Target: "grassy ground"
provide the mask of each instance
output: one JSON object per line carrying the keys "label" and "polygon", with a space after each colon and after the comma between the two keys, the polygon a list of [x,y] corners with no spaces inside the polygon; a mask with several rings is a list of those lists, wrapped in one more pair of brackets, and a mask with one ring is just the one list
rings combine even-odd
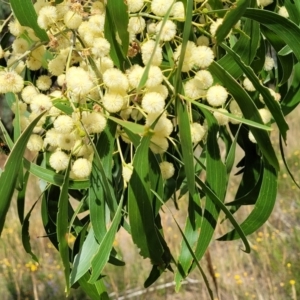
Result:
{"label": "grassy ground", "polygon": [[[242,244],[238,241],[230,242],[212,242],[209,252],[201,262],[202,266],[207,272],[211,286],[215,290],[212,278],[216,279],[218,292],[214,299],[230,300],[235,299],[267,299],[274,300],[291,299],[296,300],[300,293],[300,226],[298,221],[300,217],[300,193],[296,186],[291,180],[281,161],[278,200],[274,211],[268,222],[256,233],[249,237],[251,243],[252,251],[249,255],[241,251]],[[20,230],[17,213],[14,207],[10,210],[7,223],[0,240],[0,283],[1,299],[5,300],[26,299],[65,299],[64,292],[64,282],[61,264],[55,249],[51,245],[43,236],[42,226],[39,217],[39,206],[34,211],[30,227],[33,249],[40,259],[39,266],[24,251],[22,247]],[[126,232],[121,230],[115,242],[115,247],[119,249],[122,257],[126,263],[125,267],[106,266],[106,271],[108,288],[112,297],[116,299],[182,299],[207,300],[208,296],[200,274],[197,270],[183,284],[179,293],[175,293],[171,273],[165,273],[154,286],[145,291],[142,287],[150,269],[150,264],[139,257],[137,252]],[[289,134],[286,156],[290,169],[300,183],[300,136],[297,113],[290,120],[292,130]],[[173,219],[169,214],[163,213],[163,220],[166,226],[167,241],[175,253],[179,247],[180,235],[175,228]],[[32,204],[39,197],[37,188],[33,188],[28,191],[28,198]],[[68,299],[85,299],[84,295],[78,290],[74,290]],[[183,219],[182,213],[172,208],[175,216],[179,221]],[[32,178],[32,187],[38,186],[36,180]],[[180,205],[186,205],[183,198]],[[219,235],[224,230],[220,226]],[[276,141],[276,132],[272,138]],[[1,167],[5,159],[2,156]],[[234,187],[234,179],[231,186]],[[29,205],[26,210],[30,209]]]}

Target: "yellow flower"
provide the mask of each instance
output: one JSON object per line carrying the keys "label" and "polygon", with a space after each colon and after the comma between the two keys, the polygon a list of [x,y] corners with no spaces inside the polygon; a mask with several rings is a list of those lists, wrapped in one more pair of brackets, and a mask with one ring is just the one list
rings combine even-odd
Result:
{"label": "yellow flower", "polygon": [[295,285],[296,281],[295,280],[291,280],[289,281],[290,285]]}

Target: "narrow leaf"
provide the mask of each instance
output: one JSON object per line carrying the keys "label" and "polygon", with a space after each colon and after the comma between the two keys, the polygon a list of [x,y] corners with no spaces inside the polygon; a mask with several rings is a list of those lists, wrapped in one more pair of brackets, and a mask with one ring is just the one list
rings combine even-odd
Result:
{"label": "narrow leaf", "polygon": [[140,145],[137,147],[133,162],[133,172],[129,182],[128,193],[128,211],[132,237],[133,240],[140,250],[140,254],[144,257],[151,258],[153,264],[159,264],[163,263],[162,257],[163,253],[163,249],[156,231],[151,201],[151,187],[149,175],[149,164],[148,157],[150,141],[150,135],[142,138]]}
{"label": "narrow leaf", "polygon": [[0,208],[0,235],[4,225],[5,219],[10,203],[12,197],[14,192],[15,185],[16,185],[19,173],[19,168],[22,163],[23,154],[24,154],[28,140],[34,128],[40,119],[45,113],[44,112],[35,118],[31,124],[27,127],[19,138],[16,142],[8,158],[4,167],[4,171],[1,173],[0,180],[0,193],[1,197]]}
{"label": "narrow leaf", "polygon": [[57,237],[59,250],[64,268],[65,279],[66,283],[66,289],[67,295],[70,287],[69,283],[70,267],[69,257],[68,234],[68,224],[69,226],[68,217],[68,206],[69,202],[68,187],[69,183],[70,163],[71,163],[69,160],[69,164],[64,176],[64,180],[63,184],[61,188],[60,195],[58,201],[58,208],[56,224],[57,226]]}
{"label": "narrow leaf", "polygon": [[234,60],[240,67],[253,84],[256,90],[263,96],[264,100],[265,103],[272,115],[277,124],[280,131],[285,140],[286,140],[286,135],[288,128],[289,130],[288,124],[287,124],[280,108],[280,106],[276,100],[271,95],[269,90],[261,84],[258,78],[251,68],[243,63],[238,55],[231,49],[227,46],[227,45],[223,44],[221,46],[232,56]]}
{"label": "narrow leaf", "polygon": [[[216,62],[213,62],[209,68],[214,75],[219,79],[228,90],[237,102],[243,114],[246,118],[256,122],[262,123],[258,110],[253,101],[246,91],[242,88],[232,76]],[[269,161],[278,171],[279,168],[279,164],[273,147],[270,140],[269,135],[265,131],[255,128],[251,128],[251,132],[252,132],[263,154]]]}
{"label": "narrow leaf", "polygon": [[34,31],[36,36],[42,41],[49,41],[49,39],[47,33],[37,25],[37,15],[31,0],[10,0],[10,3],[14,14],[17,19],[22,26],[26,26],[32,28]]}
{"label": "narrow leaf", "polygon": [[296,57],[299,62],[300,59],[300,41],[298,37],[300,36],[300,28],[294,23],[286,18],[279,15],[273,12],[265,10],[251,8],[247,8],[247,9],[244,15],[245,17],[250,18],[257,21],[273,31],[281,37],[285,42],[285,43],[289,45]]}
{"label": "narrow leaf", "polygon": [[29,227],[29,220],[32,212],[34,208],[38,201],[35,201],[31,208],[27,214],[23,222],[22,227],[22,243],[24,248],[27,253],[31,255],[32,259],[38,263],[39,262],[37,257],[32,251],[30,242]]}
{"label": "narrow leaf", "polygon": [[[247,235],[251,234],[260,228],[268,219],[274,207],[276,199],[277,189],[277,173],[273,166],[269,164],[269,162],[265,160],[264,167],[263,178],[259,196],[256,202],[253,210],[245,220],[240,226],[244,234]],[[234,240],[240,238],[240,233],[238,233],[237,229],[234,229],[217,240]]]}
{"label": "narrow leaf", "polygon": [[249,7],[250,1],[252,0],[241,0],[237,1],[236,5],[232,6],[226,14],[222,24],[217,30],[216,35],[216,39],[218,43],[221,43],[226,37],[232,29],[234,26],[241,18],[245,12],[247,7]]}
{"label": "narrow leaf", "polygon": [[89,278],[89,283],[95,283],[98,279],[101,274],[104,267],[109,259],[110,253],[112,249],[113,244],[120,222],[122,215],[123,199],[121,199],[117,210],[110,227],[100,243],[100,245],[98,251],[93,258],[91,262],[92,273],[90,279]]}

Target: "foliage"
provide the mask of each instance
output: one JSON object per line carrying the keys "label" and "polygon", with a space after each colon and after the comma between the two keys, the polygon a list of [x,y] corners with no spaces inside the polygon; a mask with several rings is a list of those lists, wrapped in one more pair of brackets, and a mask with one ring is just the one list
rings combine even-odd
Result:
{"label": "foliage", "polygon": [[[31,0],[10,0],[14,18],[10,16],[3,24],[8,23],[8,32],[2,37],[0,52],[1,61],[0,88],[15,115],[13,132],[9,134],[1,123],[1,128],[6,144],[11,150],[0,178],[0,232],[2,231],[14,191],[18,191],[17,201],[24,249],[38,262],[38,257],[32,252],[28,230],[30,217],[35,204],[25,216],[24,205],[29,172],[40,178],[43,227],[50,241],[59,252],[63,263],[67,292],[78,285],[93,299],[108,299],[103,269],[106,264],[123,265],[113,244],[117,232],[122,227],[130,233],[142,257],[150,259],[152,268],[144,286],[150,286],[166,270],[173,271],[177,290],[185,277],[196,267],[201,271],[211,297],[212,293],[199,263],[212,240],[222,211],[234,228],[218,240],[242,239],[246,253],[251,251],[246,236],[256,231],[268,220],[275,204],[279,164],[269,136],[272,123],[276,123],[280,132],[280,139],[286,140],[288,126],[284,117],[298,105],[299,70],[300,48],[298,44],[300,11],[299,5],[290,1],[247,0],[231,1],[212,0],[160,1],[85,1],[38,1],[33,5]],[[174,220],[183,236],[178,257],[170,251],[159,215],[173,202],[177,206],[181,196],[187,194],[188,210],[184,229]],[[233,201],[224,203],[229,181],[235,162],[237,144],[243,149],[244,157],[237,165],[242,178]],[[254,207],[247,217],[240,225],[233,214],[246,204]],[[37,155],[33,162],[23,157],[26,147]],[[72,197],[79,204],[74,207],[69,203]],[[75,239],[74,245],[69,245],[70,236]]]}

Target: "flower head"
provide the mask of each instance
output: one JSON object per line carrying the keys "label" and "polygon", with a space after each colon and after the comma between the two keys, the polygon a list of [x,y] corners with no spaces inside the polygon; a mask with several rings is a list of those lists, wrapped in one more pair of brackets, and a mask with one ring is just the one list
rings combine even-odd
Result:
{"label": "flower head", "polygon": [[81,179],[86,178],[91,174],[92,168],[92,163],[88,160],[85,158],[78,158],[73,164],[71,169],[73,173],[77,178]]}
{"label": "flower head", "polygon": [[24,86],[24,81],[22,77],[14,71],[9,71],[5,72],[1,72],[0,75],[0,93],[6,93],[10,92],[17,93],[21,92]]}
{"label": "flower head", "polygon": [[174,175],[175,171],[174,165],[172,163],[165,161],[164,161],[159,164],[159,166],[161,171],[162,177],[165,181],[166,180],[170,178]]}
{"label": "flower head", "polygon": [[50,155],[49,162],[49,163],[52,168],[57,172],[64,170],[67,168],[69,161],[69,156],[64,152],[59,150]]}
{"label": "flower head", "polygon": [[227,91],[224,87],[219,85],[217,85],[210,87],[207,91],[207,101],[210,105],[214,107],[221,106],[226,102],[228,96],[228,92]]}

